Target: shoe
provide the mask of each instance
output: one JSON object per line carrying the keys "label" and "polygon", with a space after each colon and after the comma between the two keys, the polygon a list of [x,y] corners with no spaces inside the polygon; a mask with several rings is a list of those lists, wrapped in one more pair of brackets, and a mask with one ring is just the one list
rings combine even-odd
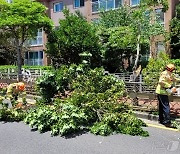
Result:
{"label": "shoe", "polygon": [[159,121],[159,123],[163,125],[167,125],[167,126],[171,124],[171,122],[169,121]]}

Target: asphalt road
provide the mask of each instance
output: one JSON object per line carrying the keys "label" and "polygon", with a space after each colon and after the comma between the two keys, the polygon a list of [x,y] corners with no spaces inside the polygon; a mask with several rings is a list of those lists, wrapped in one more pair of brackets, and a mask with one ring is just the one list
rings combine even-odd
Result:
{"label": "asphalt road", "polygon": [[31,131],[30,127],[21,122],[19,123],[13,122],[15,123],[6,123],[0,122],[0,154],[180,154],[180,132],[171,131],[158,128],[149,127],[144,129],[149,131],[151,137],[144,137],[125,135],[120,134],[108,136],[109,137],[96,136],[90,133],[78,134],[74,136],[69,136],[68,138],[64,138],[59,136],[55,137],[51,137],[49,132],[41,134],[37,131]]}

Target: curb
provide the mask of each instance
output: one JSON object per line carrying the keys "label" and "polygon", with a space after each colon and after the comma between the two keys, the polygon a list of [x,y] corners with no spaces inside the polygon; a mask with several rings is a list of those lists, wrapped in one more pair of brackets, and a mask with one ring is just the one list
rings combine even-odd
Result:
{"label": "curb", "polygon": [[35,95],[27,94],[26,97],[28,99],[40,99],[42,97]]}
{"label": "curb", "polygon": [[[158,117],[159,116],[148,113],[136,111],[134,111],[135,115],[140,118],[149,120],[154,121],[158,122],[156,121],[158,121]],[[180,118],[174,118],[176,119],[172,119],[178,122],[180,122]]]}

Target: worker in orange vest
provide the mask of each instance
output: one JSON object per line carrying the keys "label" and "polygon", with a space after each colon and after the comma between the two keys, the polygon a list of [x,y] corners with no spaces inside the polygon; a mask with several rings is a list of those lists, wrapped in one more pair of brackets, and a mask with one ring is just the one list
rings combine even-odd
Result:
{"label": "worker in orange vest", "polygon": [[[25,84],[22,82],[17,82],[19,83],[14,83],[10,84],[7,88],[6,99],[10,100],[12,104],[13,101],[17,101],[17,103],[18,103],[22,102],[21,103],[25,102],[26,96],[25,88]],[[22,99],[24,100],[20,101],[18,98],[19,95],[22,95]]]}

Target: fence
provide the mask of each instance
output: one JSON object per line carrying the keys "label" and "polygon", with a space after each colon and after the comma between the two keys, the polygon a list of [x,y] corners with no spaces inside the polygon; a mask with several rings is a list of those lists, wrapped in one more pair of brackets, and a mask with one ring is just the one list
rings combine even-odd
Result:
{"label": "fence", "polygon": [[[158,104],[155,93],[155,89],[154,88],[150,88],[144,83],[144,79],[142,74],[141,74],[138,76],[136,81],[133,81],[133,77],[132,72],[128,72],[126,73],[115,73],[111,74],[113,75],[119,79],[124,81],[125,83],[126,88],[129,93],[130,97],[131,95],[133,99],[138,98],[137,102],[134,104],[133,104],[135,109],[136,108],[139,110],[153,111],[157,111],[157,104]],[[22,72],[23,76],[23,80],[26,84],[26,89],[27,93],[36,94],[34,86],[34,84],[37,78],[41,76],[45,72],[40,69],[30,69],[28,70],[23,70]],[[3,71],[0,72],[0,87],[4,87],[13,82],[17,82],[17,73],[15,70],[11,69]],[[180,116],[180,92],[178,91],[174,96],[170,97],[171,104],[170,102],[170,104],[172,112],[173,113],[176,115]],[[106,72],[104,73],[108,74],[110,73]]]}
{"label": "fence", "polygon": [[[119,79],[124,81],[125,83],[126,88],[129,93],[130,96],[135,100],[134,103],[134,108],[136,108],[139,110],[153,111],[157,111],[158,105],[157,99],[155,93],[155,88],[149,87],[149,86],[145,84],[143,75],[141,74],[137,77],[136,81],[133,81],[133,74],[132,72],[128,72],[126,73],[112,73],[112,75],[113,75]],[[172,115],[180,116],[180,88],[178,88],[178,91],[174,95],[169,97],[170,99],[171,114],[172,113],[174,114]],[[179,85],[176,86],[179,87]],[[135,99],[139,98],[138,99],[138,100]],[[106,73],[108,73],[107,71]]]}
{"label": "fence", "polygon": [[[45,72],[40,69],[27,69],[29,70],[22,69],[23,83],[24,81],[26,85],[26,89],[27,93],[34,94],[35,92],[34,84],[37,78],[41,76]],[[15,69],[3,69],[5,70],[1,70],[0,75],[0,88],[6,87],[10,84],[16,82],[17,82],[17,70]]]}

